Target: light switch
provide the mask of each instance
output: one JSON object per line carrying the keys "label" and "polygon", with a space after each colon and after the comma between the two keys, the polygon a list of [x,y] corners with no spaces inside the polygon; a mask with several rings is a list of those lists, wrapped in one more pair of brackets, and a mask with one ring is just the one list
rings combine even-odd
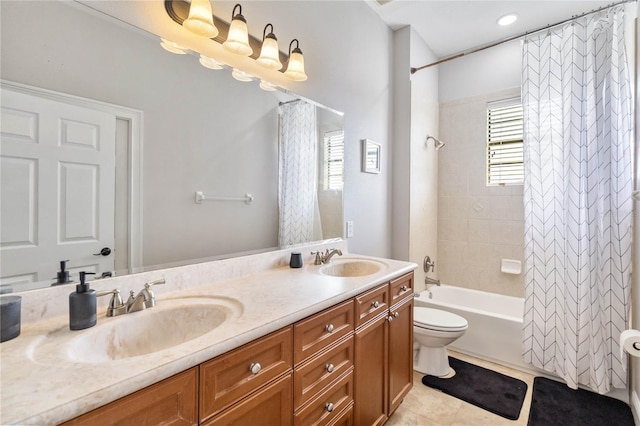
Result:
{"label": "light switch", "polygon": [[346,222],[347,228],[347,238],[349,238],[353,237],[353,225],[354,225],[353,221],[348,221]]}

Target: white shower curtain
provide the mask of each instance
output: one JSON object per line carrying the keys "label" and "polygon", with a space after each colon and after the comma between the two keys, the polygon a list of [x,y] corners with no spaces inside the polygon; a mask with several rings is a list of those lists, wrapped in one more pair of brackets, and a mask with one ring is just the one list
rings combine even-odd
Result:
{"label": "white shower curtain", "polygon": [[284,246],[318,240],[315,230],[317,229],[317,218],[319,217],[317,195],[317,133],[316,106],[302,101],[297,101],[281,105],[280,118],[279,187],[279,245]]}
{"label": "white shower curtain", "polygon": [[632,156],[631,147],[632,127],[631,92],[624,45],[623,8],[618,7],[583,18],[525,41],[523,49],[523,83],[525,179],[524,184],[525,226],[525,301],[523,347],[525,361],[561,377],[572,389],[581,383],[600,393],[607,393],[611,387],[626,387],[626,376],[619,350],[619,338],[629,319],[630,298]]}

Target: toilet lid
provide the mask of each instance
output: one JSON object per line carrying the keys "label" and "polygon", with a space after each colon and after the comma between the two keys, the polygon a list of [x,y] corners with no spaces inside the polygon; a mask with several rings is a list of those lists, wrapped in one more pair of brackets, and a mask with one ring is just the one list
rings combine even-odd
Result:
{"label": "toilet lid", "polygon": [[459,330],[468,328],[468,323],[466,319],[453,313],[441,310],[423,307],[414,307],[414,324],[419,327],[437,330]]}

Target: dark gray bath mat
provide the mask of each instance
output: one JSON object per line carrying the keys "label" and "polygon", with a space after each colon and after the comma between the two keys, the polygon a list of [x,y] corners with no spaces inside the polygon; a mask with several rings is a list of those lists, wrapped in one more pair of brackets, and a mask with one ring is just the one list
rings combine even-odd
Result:
{"label": "dark gray bath mat", "polygon": [[534,381],[531,407],[527,426],[542,426],[569,425],[592,426],[612,425],[619,426],[634,426],[634,421],[630,407],[622,401],[581,389],[575,390],[568,388],[565,384],[537,376]]}
{"label": "dark gray bath mat", "polygon": [[424,385],[437,389],[457,398],[510,420],[518,420],[527,389],[527,384],[520,380],[449,356],[449,363],[456,373],[452,378],[444,379],[429,375],[424,376],[422,380]]}

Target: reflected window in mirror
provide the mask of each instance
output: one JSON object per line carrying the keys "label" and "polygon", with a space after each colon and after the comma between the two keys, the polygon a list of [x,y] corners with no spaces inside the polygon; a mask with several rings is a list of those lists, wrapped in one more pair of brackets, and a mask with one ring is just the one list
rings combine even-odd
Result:
{"label": "reflected window in mirror", "polygon": [[338,130],[324,133],[324,162],[323,166],[325,179],[324,180],[324,190],[342,190],[343,186],[344,156],[344,133],[342,130]]}

